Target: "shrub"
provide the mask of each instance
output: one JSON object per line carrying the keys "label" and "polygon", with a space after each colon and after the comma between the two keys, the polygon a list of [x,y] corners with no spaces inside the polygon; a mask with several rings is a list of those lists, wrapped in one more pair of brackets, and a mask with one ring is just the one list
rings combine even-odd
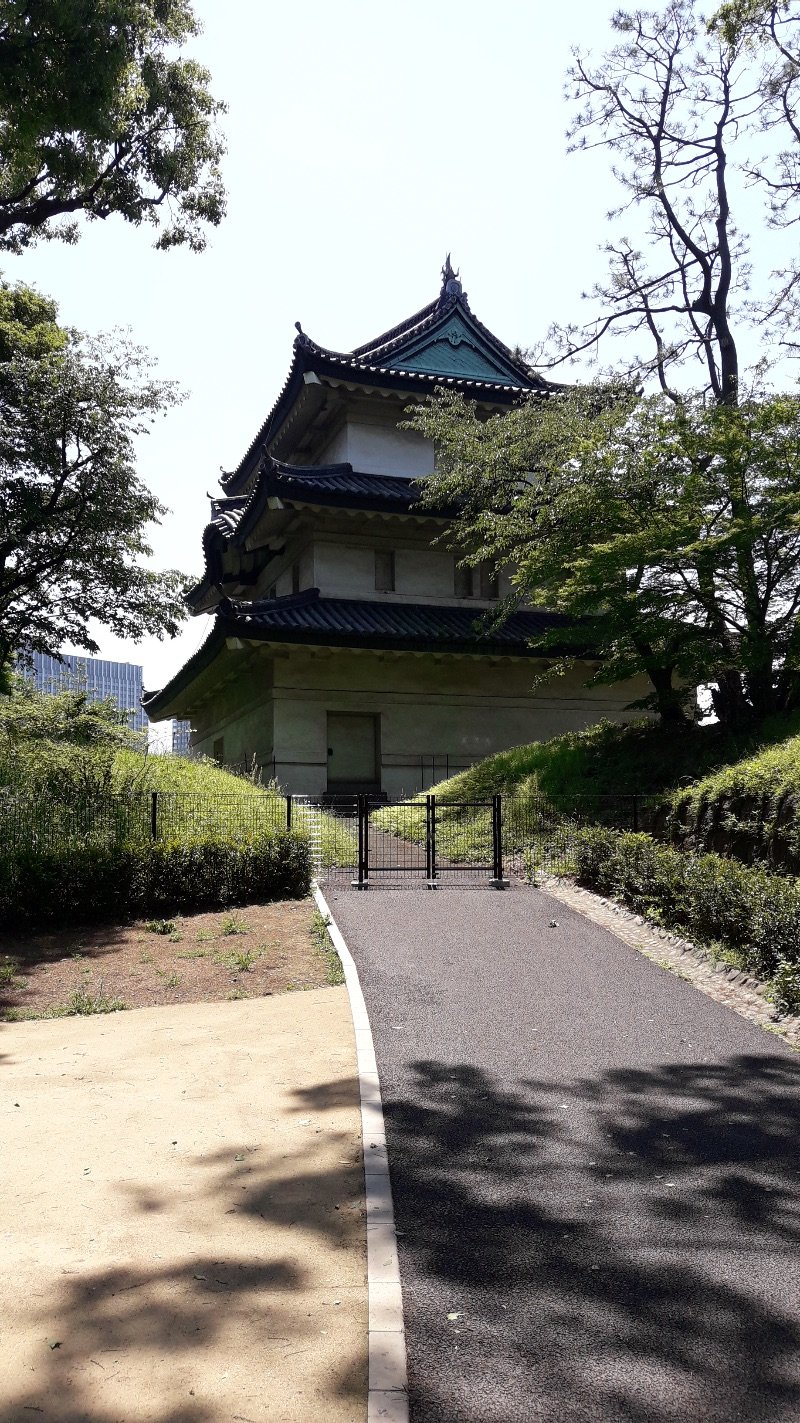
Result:
{"label": "shrub", "polygon": [[0,857],[0,919],[8,924],[99,920],[131,914],[165,917],[174,912],[226,907],[251,901],[301,897],[308,891],[311,875],[309,847],[305,838],[283,831],[254,836],[249,842],[221,839],[190,842],[148,841],[118,845],[76,842],[66,849],[12,851]]}
{"label": "shrub", "polygon": [[733,950],[748,969],[766,978],[778,973],[781,959],[795,970],[800,963],[800,887],[795,881],[712,854],[696,856],[659,844],[646,835],[627,834],[601,828],[578,830],[575,844],[576,878],[588,887],[606,895],[618,897],[638,912],[650,915],[671,926],[685,928],[697,939]]}

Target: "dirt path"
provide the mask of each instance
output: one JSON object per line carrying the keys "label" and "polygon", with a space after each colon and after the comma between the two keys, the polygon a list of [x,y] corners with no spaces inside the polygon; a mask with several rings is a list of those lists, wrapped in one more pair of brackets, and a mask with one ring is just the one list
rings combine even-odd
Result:
{"label": "dirt path", "polygon": [[352,1028],[344,987],[251,1001],[158,1007],[108,1016],[3,1025],[0,1032],[0,1187],[4,1207],[0,1237],[0,1423],[231,1423],[363,1423],[367,1411],[365,1247],[358,1103]]}

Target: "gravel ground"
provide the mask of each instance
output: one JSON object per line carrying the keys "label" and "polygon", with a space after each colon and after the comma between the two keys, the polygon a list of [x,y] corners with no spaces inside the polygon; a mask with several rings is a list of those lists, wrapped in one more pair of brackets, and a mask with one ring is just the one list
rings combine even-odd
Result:
{"label": "gravel ground", "polygon": [[611,933],[540,890],[357,893],[331,886],[328,900],[357,963],[372,1023],[384,1098],[406,1310],[412,1423],[605,1423],[796,1423],[800,1416],[800,1202],[800,1061],[780,1041],[644,957]]}

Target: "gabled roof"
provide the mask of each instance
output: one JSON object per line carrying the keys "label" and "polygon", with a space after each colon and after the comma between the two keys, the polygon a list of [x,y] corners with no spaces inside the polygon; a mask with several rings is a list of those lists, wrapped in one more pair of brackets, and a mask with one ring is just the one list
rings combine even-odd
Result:
{"label": "gabled roof", "polygon": [[[177,697],[214,661],[229,637],[251,642],[419,653],[443,653],[494,656],[540,657],[558,654],[556,645],[537,650],[535,644],[563,627],[566,645],[571,622],[563,615],[540,610],[525,610],[512,613],[500,626],[483,627],[480,608],[322,597],[315,587],[298,594],[253,602],[221,601],[209,637],[198,651],[162,690],[143,694],[142,703],[151,718],[174,714],[170,709]],[[571,655],[583,655],[573,645]]]}
{"label": "gabled roof", "polygon": [[453,270],[448,256],[442,275],[442,285],[438,298],[420,311],[348,354],[315,344],[297,323],[292,363],[282,391],[237,469],[222,477],[221,484],[230,494],[240,492],[251,478],[261,452],[275,440],[309,378],[338,381],[370,388],[389,388],[403,395],[425,397],[441,385],[494,405],[507,405],[527,395],[545,396],[557,387],[538,376],[473,315],[457,274]]}

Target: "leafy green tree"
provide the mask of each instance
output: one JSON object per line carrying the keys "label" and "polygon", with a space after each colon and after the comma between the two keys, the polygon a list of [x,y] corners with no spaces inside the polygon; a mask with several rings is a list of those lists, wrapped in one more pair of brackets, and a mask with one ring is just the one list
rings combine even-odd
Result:
{"label": "leafy green tree", "polygon": [[457,538],[466,561],[514,569],[514,595],[500,615],[520,599],[564,612],[572,622],[538,644],[544,657],[553,642],[601,657],[594,680],[609,683],[643,672],[653,689],[646,702],[672,723],[686,717],[686,689],[712,682],[719,719],[732,725],[800,705],[800,396],[741,398],[736,406],[708,404],[701,396],[675,403],[662,395],[640,398],[628,387],[589,387],[567,391],[483,421],[470,403],[451,393],[417,410],[414,423],[437,447],[437,469],[423,488],[426,505],[458,504]]}
{"label": "leafy green tree", "polygon": [[9,757],[23,744],[30,749],[36,743],[60,743],[83,748],[108,747],[142,749],[143,734],[131,730],[128,713],[120,708],[114,698],[93,699],[78,686],[67,686],[55,692],[40,691],[28,676],[14,672],[9,677],[8,695],[0,699],[0,756]]}
{"label": "leafy green tree", "polygon": [[136,475],[134,442],[178,397],[172,384],[153,378],[148,355],[122,335],[91,339],[57,327],[54,306],[24,289],[0,289],[0,348],[5,341],[8,359],[0,362],[0,667],[7,666],[16,652],[26,647],[56,654],[66,641],[93,653],[99,650],[89,624],[94,619],[122,637],[174,635],[186,612],[183,602],[184,578],[177,571],[157,572],[141,565],[151,553],[145,528],[167,512]]}
{"label": "leafy green tree", "polygon": [[200,29],[189,0],[5,0],[0,17],[0,247],[17,253],[41,236],[76,240],[75,213],[103,219],[116,212],[133,224],[152,223],[158,230],[157,247],[186,244],[196,251],[205,245],[205,225],[217,225],[224,213],[225,195],[218,166],[225,149],[216,124],[225,107],[210,94],[208,71],[174,51]]}

